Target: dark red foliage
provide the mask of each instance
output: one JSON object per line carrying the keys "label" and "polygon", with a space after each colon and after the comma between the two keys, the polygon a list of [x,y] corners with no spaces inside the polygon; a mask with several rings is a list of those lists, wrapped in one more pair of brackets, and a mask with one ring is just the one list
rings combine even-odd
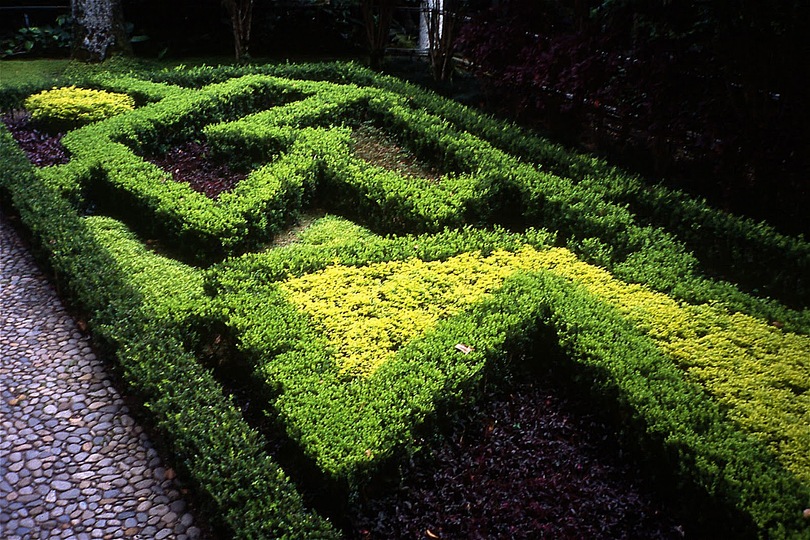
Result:
{"label": "dark red foliage", "polygon": [[146,158],[151,162],[170,173],[175,181],[188,183],[191,188],[213,199],[217,199],[221,193],[231,190],[248,175],[244,172],[234,171],[226,164],[213,161],[210,157],[209,147],[205,143],[197,142],[188,142],[172,148],[163,156]]}
{"label": "dark red foliage", "polygon": [[620,459],[609,428],[592,415],[584,413],[585,399],[562,397],[559,390],[526,383],[501,392],[491,392],[461,418],[454,421],[445,439],[436,443],[429,456],[419,457],[405,467],[399,487],[384,496],[363,502],[353,517],[352,536],[363,539],[419,538],[490,539],[498,538],[603,539],[642,538],[646,539],[681,538],[685,531],[674,515],[642,485],[632,464]]}
{"label": "dark red foliage", "polygon": [[41,167],[65,164],[70,160],[67,152],[61,143],[63,133],[52,134],[38,129],[32,124],[30,114],[22,111],[12,111],[2,115],[2,120],[18,144],[33,164]]}
{"label": "dark red foliage", "polygon": [[572,3],[504,0],[497,8],[474,17],[462,33],[458,48],[469,58],[489,94],[489,103],[503,113],[550,132],[554,138],[606,156],[621,165],[707,199],[718,207],[765,220],[790,233],[809,232],[805,216],[810,197],[807,180],[810,108],[806,106],[807,71],[798,67],[805,63],[805,52],[797,45],[807,33],[796,17],[809,15],[807,6],[792,0],[780,0],[766,10],[745,3],[609,2],[573,2],[573,6],[598,7],[590,17],[572,7]]}

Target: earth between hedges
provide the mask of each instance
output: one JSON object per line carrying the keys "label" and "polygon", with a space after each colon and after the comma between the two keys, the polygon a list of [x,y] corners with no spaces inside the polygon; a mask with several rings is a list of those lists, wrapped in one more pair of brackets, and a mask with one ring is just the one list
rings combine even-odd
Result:
{"label": "earth between hedges", "polygon": [[247,177],[247,173],[240,171],[235,171],[226,163],[219,163],[210,159],[210,149],[206,143],[192,141],[171,148],[162,156],[148,158],[147,160],[160,167],[165,171],[171,174],[175,181],[189,184],[191,188],[215,200],[223,193],[232,190],[239,182]]}
{"label": "earth between hedges", "polygon": [[[210,159],[210,147],[204,142],[191,141],[171,147],[163,156],[150,156],[145,159],[167,172],[177,182],[187,183],[191,188],[215,200],[223,193],[232,190],[239,182],[247,177],[247,172],[233,169],[227,164]],[[439,181],[441,173],[429,164],[425,163],[383,131],[369,123],[364,123],[352,133],[355,155],[372,164],[407,176],[424,178],[434,182]],[[19,145],[33,164],[40,167],[65,164],[69,161],[69,155],[61,143],[62,133],[48,133],[31,122],[30,114],[24,111],[11,111],[3,115],[2,119]]]}
{"label": "earth between hedges", "polygon": [[30,114],[24,111],[10,111],[0,116],[0,120],[4,123],[15,140],[24,152],[32,164],[41,167],[66,164],[69,160],[69,155],[61,143],[64,133],[49,133],[36,127],[32,123]]}

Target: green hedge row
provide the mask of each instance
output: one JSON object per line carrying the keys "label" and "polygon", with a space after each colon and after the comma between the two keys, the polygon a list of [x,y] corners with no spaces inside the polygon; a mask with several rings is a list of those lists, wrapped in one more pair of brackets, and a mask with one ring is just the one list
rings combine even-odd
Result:
{"label": "green hedge row", "polygon": [[673,234],[698,256],[702,267],[712,275],[734,282],[755,293],[774,296],[787,305],[802,308],[810,306],[810,244],[804,239],[781,234],[766,224],[733,215],[712,207],[704,201],[660,185],[653,185],[638,176],[611,165],[590,155],[577,153],[521,128],[490,117],[393,77],[379,75],[355,65],[327,64],[323,66],[323,78],[379,87],[411,98],[414,104],[450,121],[457,129],[467,131],[486,140],[503,151],[523,158],[556,175],[571,179],[603,200],[619,205],[626,205],[642,224],[663,228]]}
{"label": "green hedge row", "polygon": [[[69,133],[63,142],[74,155],[74,161],[60,170],[72,178],[73,192],[81,192],[81,176],[68,174],[75,161],[83,164],[82,171],[98,169],[88,189],[108,211],[119,212],[146,234],[163,237],[193,260],[205,263],[266,240],[283,222],[294,216],[300,204],[314,189],[317,176],[324,179],[318,188],[325,203],[366,213],[389,230],[436,230],[474,220],[479,223],[490,214],[489,193],[500,179],[481,171],[492,170],[498,163],[483,164],[489,145],[464,133],[454,133],[438,119],[395,103],[400,99],[379,91],[320,83],[300,84],[267,77],[248,76],[207,87],[196,93],[179,89],[159,102],[114,119]],[[254,95],[276,93],[280,102],[315,91],[317,95],[231,122],[210,125],[204,130],[217,154],[235,153],[254,165],[267,159],[273,160],[215,203],[184,185],[167,181],[167,174],[138,156],[132,148],[145,151],[166,146],[157,133],[171,130],[175,140],[190,136],[208,120],[226,115],[215,112],[227,107],[230,115],[240,106],[258,106]],[[449,174],[439,183],[409,178],[372,166],[351,155],[345,130],[299,130],[304,126],[344,121],[357,122],[358,116],[372,113],[394,130],[411,124],[415,148],[439,151],[446,162],[478,169],[478,176]],[[119,81],[111,87],[119,89],[129,83]],[[56,171],[47,171],[46,176],[59,177]],[[298,133],[285,128],[291,125],[299,128]]]}
{"label": "green hedge row", "polygon": [[460,131],[466,131],[484,139],[503,151],[523,158],[556,175],[570,179],[602,200],[627,207],[643,225],[662,227],[673,234],[698,256],[705,271],[710,275],[731,281],[752,292],[777,298],[784,304],[799,308],[810,306],[810,245],[806,240],[780,234],[768,225],[729,214],[712,207],[703,201],[659,185],[652,185],[637,176],[610,165],[589,155],[579,154],[512,124],[508,124],[396,78],[379,74],[352,63],[323,63],[325,64],[204,67],[160,73],[155,79],[191,86],[206,84],[249,73],[259,72],[282,77],[322,80],[382,88],[406,97],[413,105],[449,121]]}
{"label": "green hedge row", "polygon": [[262,438],[248,426],[212,374],[198,363],[183,341],[192,341],[206,315],[200,274],[190,268],[151,253],[120,224],[107,218],[83,218],[53,189],[38,180],[6,129],[0,128],[0,191],[18,210],[22,220],[63,285],[62,289],[84,310],[88,311],[94,334],[113,347],[127,383],[141,397],[165,437],[178,465],[208,502],[211,520],[223,524],[237,538],[332,538],[338,536],[327,521],[305,509],[299,495],[278,465],[265,453]]}
{"label": "green hedge row", "polygon": [[[266,240],[298,211],[305,184],[311,184],[315,171],[311,162],[295,154],[284,156],[251,174],[235,192],[214,202],[184,184],[172,181],[168,174],[136,153],[160,153],[174,142],[197,139],[203,127],[215,121],[237,117],[249,111],[299,98],[299,92],[283,81],[261,76],[253,76],[230,81],[194,92],[176,87],[158,102],[146,105],[130,113],[71,132],[62,141],[73,157],[68,165],[45,170],[44,174],[55,179],[63,173],[73,181],[62,180],[75,193],[87,192],[103,210],[124,217],[143,234],[160,237],[190,260],[204,263],[220,258],[238,247],[242,249]],[[71,168],[94,172],[89,178],[71,174]],[[115,88],[128,86],[130,82],[116,79]],[[133,85],[142,92],[146,92],[136,80]]]}
{"label": "green hedge row", "polygon": [[[206,271],[206,285],[225,324],[235,332],[235,342],[252,366],[270,405],[281,415],[289,434],[326,474],[357,489],[390,459],[402,459],[402,453],[414,449],[417,430],[442,411],[457,407],[472,397],[485,369],[510,355],[559,348],[581,368],[580,384],[591,384],[600,402],[633,420],[625,425],[628,437],[641,437],[651,462],[664,457],[685,485],[697,485],[702,492],[749,517],[764,538],[810,537],[800,513],[810,500],[810,489],[785,470],[764,445],[730,421],[726,412],[703,387],[688,380],[681,368],[617,310],[576,283],[544,270],[514,275],[492,297],[441,323],[422,337],[409,342],[367,379],[346,377],[331,360],[330,345],[308,317],[289,302],[277,283],[293,276],[312,273],[333,264],[356,265],[415,258],[439,261],[460,253],[480,250],[485,254],[500,248],[516,250],[522,245],[548,246],[555,238],[544,231],[531,231],[524,236],[498,231],[466,230],[431,235],[381,238],[350,224],[328,219],[313,227],[299,245],[231,259]],[[474,347],[467,356],[454,347],[458,342]],[[534,352],[531,360],[543,362],[543,352]]]}
{"label": "green hedge row", "polygon": [[[449,173],[439,183],[404,177],[366,164],[345,151],[345,144],[338,144],[339,130],[308,138],[315,147],[303,152],[318,162],[319,190],[328,207],[364,217],[369,225],[388,232],[431,231],[467,224],[504,223],[517,228],[531,224],[560,230],[560,238],[588,260],[605,265],[622,278],[643,283],[690,302],[701,303],[719,300],[731,308],[773,321],[793,331],[810,332],[810,310],[792,311],[776,301],[741,293],[735,285],[709,278],[703,265],[677,238],[660,228],[642,225],[625,206],[605,200],[601,193],[584,183],[547,173],[503,152],[470,133],[460,132],[443,120],[416,107],[416,99],[376,89],[287,80],[288,89],[297,87],[299,93],[315,92],[306,99],[206,129],[222,152],[237,151],[240,139],[245,141],[246,155],[258,160],[281,150],[296,134],[278,128],[279,124],[295,127],[299,116],[301,125],[335,123],[354,125],[366,118],[393,132],[399,132],[417,154],[434,156]],[[445,103],[434,96],[434,109]],[[324,111],[344,115],[330,117]]]}
{"label": "green hedge row", "polygon": [[[3,184],[74,296],[91,313],[97,334],[118,346],[119,359],[133,387],[141,389],[160,426],[172,434],[174,448],[204,492],[214,498],[230,526],[246,537],[304,530],[316,537],[329,526],[300,509],[300,499],[260,448],[260,441],[189,351],[210,325],[227,324],[250,361],[273,409],[279,413],[290,434],[329,476],[356,488],[385,461],[412,447],[414,430],[446,407],[457,407],[474,388],[484,369],[509,354],[529,349],[531,336],[542,335],[541,345],[559,347],[596,377],[598,391],[633,417],[645,440],[669,456],[680,477],[749,516],[764,537],[806,537],[799,515],[808,502],[808,489],[780,466],[766,448],[741,430],[699,385],[692,384],[656,345],[599,297],[543,271],[511,278],[497,295],[442,323],[422,338],[411,341],[367,380],[347,379],[331,362],[328,346],[309,318],[295,309],[273,282],[338,263],[353,265],[412,258],[436,261],[464,252],[564,244],[622,278],[638,282],[695,304],[716,303],[808,334],[810,311],[796,312],[773,301],[745,294],[729,283],[709,279],[703,266],[676,237],[656,227],[642,225],[625,207],[606,200],[586,184],[539,170],[419,108],[417,100],[377,89],[253,76],[229,78],[198,91],[161,83],[109,80],[109,89],[140,88],[140,109],[70,133],[65,141],[75,158],[67,165],[42,169],[34,176],[6,133],[0,143],[7,161],[26,173],[3,176]],[[313,197],[382,231],[441,231],[445,227],[507,223],[523,230],[532,223],[559,230],[555,235],[529,229],[524,235],[474,229],[384,239],[328,219],[305,235],[303,244],[227,260],[203,273],[153,254],[118,223],[107,218],[79,218],[75,210],[88,202],[83,194],[108,189],[107,198],[137,227],[189,249],[193,258],[207,262],[257,244]],[[239,149],[240,140],[250,141],[250,164],[270,160],[216,204],[171,181],[132,151],[158,152],[173,141],[198,136],[203,130],[222,154]],[[371,165],[351,154],[351,127],[369,120],[400,135],[418,154],[435,156],[448,173],[438,182],[406,177]],[[225,469],[244,462],[248,464],[240,483],[264,474],[250,487],[219,478]],[[212,409],[199,409],[200,393],[182,384],[188,380],[217,396]],[[209,414],[223,422],[186,433],[180,428]],[[263,493],[284,485],[278,506]],[[251,523],[235,524],[243,508],[250,509]],[[476,345],[468,356],[454,348],[458,342]],[[214,461],[193,452],[205,447]]]}

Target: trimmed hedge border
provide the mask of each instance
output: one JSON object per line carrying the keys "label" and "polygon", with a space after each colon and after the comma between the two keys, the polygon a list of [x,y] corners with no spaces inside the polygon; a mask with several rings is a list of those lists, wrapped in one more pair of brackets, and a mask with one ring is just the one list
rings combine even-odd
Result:
{"label": "trimmed hedge border", "polygon": [[[587,184],[544,172],[504,153],[479,138],[458,130],[435,116],[413,108],[419,104],[414,97],[349,86],[343,92],[360,92],[359,103],[367,103],[368,113],[393,130],[403,130],[416,152],[442,156],[445,167],[461,171],[436,185],[410,180],[351,160],[332,134],[320,134],[317,139],[335,141],[299,150],[318,163],[317,170],[310,169],[303,182],[310,186],[324,178],[324,199],[345,202],[374,227],[391,232],[439,231],[443,227],[506,222],[519,227],[529,224],[557,229],[568,246],[589,260],[606,266],[623,279],[646,284],[690,303],[721,302],[731,308],[783,325],[791,331],[810,333],[810,309],[792,310],[773,300],[741,292],[737,286],[707,277],[710,271],[670,233],[656,227],[642,226],[626,207],[604,200],[602,194]],[[207,128],[213,139],[227,149],[236,146],[239,133],[243,134],[250,152],[273,153],[291,137],[269,127],[291,123],[291,110],[304,114],[303,126],[324,116],[320,113],[336,87],[329,87],[325,98],[309,97],[310,106],[298,102],[248,117],[227,126]],[[216,234],[204,228],[218,222],[213,216],[200,223],[191,217],[182,219],[172,228],[181,245],[193,244],[188,235],[199,235],[201,247],[216,243]],[[244,237],[244,225],[239,225],[219,255],[252,245],[233,239]],[[227,79],[229,70],[203,70],[207,80],[219,78],[238,86],[239,79]],[[423,100],[434,102],[432,109],[443,109],[447,101],[423,92]],[[311,69],[326,78],[342,66],[328,65]],[[317,92],[317,83],[299,81],[286,84],[308,84],[310,91]],[[175,198],[162,205],[164,213],[175,207]],[[360,68],[348,65],[344,79]],[[351,200],[341,196],[346,189],[355,192]],[[278,227],[264,225],[266,236]],[[401,222],[391,222],[390,216],[393,211]],[[789,273],[790,263],[778,267]],[[357,117],[350,114],[346,121],[356,121]],[[284,70],[273,66],[264,71]],[[299,74],[294,68],[287,68],[294,75]],[[334,112],[349,114],[346,108]],[[782,254],[789,259],[793,251]],[[186,201],[185,193],[176,196]],[[804,281],[801,272],[795,278]],[[235,224],[224,228],[232,231]]]}
{"label": "trimmed hedge border", "polygon": [[148,288],[159,282],[176,294],[173,299],[193,311],[187,295],[188,281],[172,269],[173,264],[151,253],[118,225],[99,222],[89,226],[64,199],[37,179],[30,165],[5,128],[0,126],[0,188],[10,198],[43,254],[77,306],[88,312],[94,334],[113,348],[127,384],[143,399],[160,432],[164,434],[180,468],[205,497],[213,519],[220,521],[238,538],[335,538],[339,536],[323,518],[305,509],[299,494],[279,466],[264,451],[261,436],[248,426],[210,372],[202,367],[179,339],[177,312],[156,310],[165,301]]}
{"label": "trimmed hedge border", "polygon": [[[650,462],[663,455],[684,485],[698,485],[700,490],[749,517],[769,537],[806,537],[810,534],[800,517],[802,504],[810,500],[810,488],[785,469],[761,440],[729,419],[729,409],[684,372],[671,355],[615,307],[587,290],[585,286],[552,271],[518,272],[488,299],[437,325],[423,337],[411,341],[367,378],[346,377],[330,359],[330,346],[307,315],[291,304],[276,283],[289,277],[312,273],[333,264],[356,266],[395,260],[443,260],[458,254],[533,245],[547,249],[554,236],[538,230],[523,236],[500,232],[469,231],[384,239],[348,226],[327,225],[314,228],[315,241],[229,260],[206,271],[206,289],[213,294],[224,324],[235,332],[233,339],[253,367],[255,376],[273,409],[279,412],[290,435],[330,478],[356,489],[389,460],[402,459],[401,453],[413,448],[416,431],[443,409],[458,407],[473,396],[486,366],[497,365],[502,358],[530,349],[559,348],[588,374],[581,379],[617,417],[632,417],[627,435],[641,438]],[[471,345],[474,350],[465,356],[454,347],[459,343]],[[529,336],[543,336],[539,343]]]}
{"label": "trimmed hedge border", "polygon": [[[189,478],[236,537],[337,537],[329,522],[305,509],[298,493],[214,379],[193,355],[212,328],[227,327],[289,435],[327,476],[354,491],[386,463],[413,449],[414,430],[473,397],[484,370],[506,357],[539,345],[565,352],[607,406],[632,419],[629,434],[640,438],[651,460],[663,454],[679,479],[745,516],[761,537],[810,538],[800,510],[810,505],[810,488],[785,469],[757,434],[732,422],[727,406],[692,379],[644,325],[578,284],[546,270],[518,272],[490,296],[408,343],[364,381],[342,376],[330,361],[329,348],[309,316],[295,309],[274,282],[333,264],[358,265],[412,258],[440,261],[462,253],[566,245],[584,260],[604,266],[618,278],[641,283],[699,308],[740,311],[792,332],[810,334],[810,310],[794,311],[775,301],[744,293],[732,284],[711,279],[713,261],[698,260],[676,235],[644,222],[587,177],[574,179],[549,173],[510,154],[522,143],[542,154],[546,144],[470,111],[399,82],[347,64],[168,71],[151,81],[128,77],[96,77],[92,84],[111,91],[131,91],[140,108],[72,132],[64,140],[74,158],[66,165],[33,171],[5,129],[0,127],[0,189],[8,195],[73,300],[90,314],[95,335],[113,347],[128,384],[141,395]],[[258,168],[218,205],[174,182],[135,153],[149,153],[202,133],[222,156],[245,149],[245,163]],[[438,183],[381,170],[350,154],[352,126],[366,120],[401,135],[416,154],[436,156],[446,173]],[[346,224],[314,226],[300,245],[218,261],[260,245],[312,199],[355,217],[378,232],[427,234],[384,238]],[[86,193],[107,189],[107,200],[133,207],[123,213],[134,230],[164,239],[194,262],[214,265],[203,271],[150,252],[128,227],[109,217],[80,217]],[[769,229],[760,234],[746,225],[731,243],[748,251],[761,239],[784,263],[788,282],[802,263],[802,242],[782,245]],[[473,228],[501,223],[527,231],[521,234]],[[266,74],[330,79],[334,82],[287,80]],[[575,171],[576,157],[555,157]],[[461,342],[475,345],[468,355],[454,348]],[[527,225],[551,227],[558,232],[527,229]]]}
{"label": "trimmed hedge border", "polygon": [[603,160],[572,151],[515,125],[506,123],[394,77],[379,74],[353,63],[334,62],[319,64],[293,65],[202,67],[154,74],[154,79],[187,86],[197,86],[248,73],[262,73],[298,79],[310,79],[377,87],[404,96],[413,104],[449,121],[460,131],[467,131],[488,141],[499,149],[522,158],[556,175],[570,179],[599,198],[617,205],[626,205],[642,224],[662,227],[671,232],[699,257],[702,265],[710,275],[734,282],[754,293],[772,296],[793,308],[807,308],[810,304],[810,243],[803,238],[783,235],[764,223],[726,213],[710,206],[706,202],[660,185],[651,185],[638,176],[610,165]]}

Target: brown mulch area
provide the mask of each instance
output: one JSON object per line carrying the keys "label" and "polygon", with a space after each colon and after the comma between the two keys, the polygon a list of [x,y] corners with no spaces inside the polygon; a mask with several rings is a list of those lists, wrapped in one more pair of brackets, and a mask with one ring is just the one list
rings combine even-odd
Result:
{"label": "brown mulch area", "polygon": [[233,189],[239,182],[248,176],[246,172],[232,170],[227,164],[213,161],[210,157],[210,149],[206,143],[192,141],[173,147],[163,156],[151,156],[145,159],[171,174],[175,181],[189,184],[191,188],[204,194],[208,197],[216,200],[220,195]]}
{"label": "brown mulch area", "polygon": [[440,180],[442,173],[427,163],[420,159],[409,150],[401,145],[394,137],[370,123],[365,122],[352,132],[352,140],[354,144],[354,152],[356,156],[372,164],[390,171],[395,171],[406,176],[422,178],[435,182]]}
{"label": "brown mulch area", "polygon": [[69,155],[61,143],[64,133],[50,133],[39,128],[32,123],[30,114],[24,111],[10,111],[2,115],[0,119],[6,126],[31,163],[40,167],[66,164],[69,160]]}

